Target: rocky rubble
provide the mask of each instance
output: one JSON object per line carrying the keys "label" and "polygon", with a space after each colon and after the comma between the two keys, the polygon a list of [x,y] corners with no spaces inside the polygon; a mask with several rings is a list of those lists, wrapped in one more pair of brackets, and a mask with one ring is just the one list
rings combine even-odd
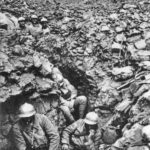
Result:
{"label": "rocky rubble", "polygon": [[[7,24],[14,29],[6,30],[0,30],[0,34],[2,35],[0,47],[0,98],[2,114],[2,119],[1,123],[2,127],[2,143],[6,143],[7,132],[16,119],[15,114],[18,106],[25,101],[29,101],[34,104],[38,112],[43,114],[50,109],[50,102],[51,97],[56,90],[59,90],[56,83],[52,80],[57,66],[65,78],[66,78],[77,88],[79,95],[83,94],[87,96],[89,100],[89,110],[95,109],[99,114],[101,121],[100,126],[109,125],[119,128],[120,133],[125,125],[129,123],[133,125],[137,122],[146,125],[142,122],[149,119],[149,87],[150,53],[149,49],[150,31],[150,21],[149,2],[145,0],[139,2],[133,1],[117,2],[117,4],[98,1],[91,5],[89,1],[85,1],[78,4],[59,3],[54,1],[20,1],[1,1],[1,10],[0,17],[8,17]],[[36,12],[40,16],[45,16],[49,20],[49,24],[51,31],[50,35],[41,36],[35,39],[31,36],[22,35],[18,37],[15,31],[17,27],[16,18],[23,15],[27,17]],[[112,143],[116,140],[110,139],[108,143],[104,140],[104,147]],[[54,110],[50,116],[57,120],[57,116]],[[62,122],[57,123],[63,127],[65,123],[62,117]],[[10,17],[15,23],[10,22]]]}

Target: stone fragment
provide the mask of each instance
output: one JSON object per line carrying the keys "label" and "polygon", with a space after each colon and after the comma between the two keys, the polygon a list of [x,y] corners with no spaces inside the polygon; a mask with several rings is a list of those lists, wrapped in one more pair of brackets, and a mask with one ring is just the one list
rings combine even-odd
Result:
{"label": "stone fragment", "polygon": [[127,79],[127,78],[132,76],[134,72],[134,70],[132,66],[127,66],[125,67],[120,68],[116,67],[115,66],[112,70],[112,73],[115,77],[115,79]]}
{"label": "stone fragment", "polygon": [[16,70],[22,69],[22,71],[25,67],[23,63],[19,60],[19,58],[12,60],[12,62]]}
{"label": "stone fragment", "polygon": [[8,100],[6,99],[8,99],[10,95],[9,94],[10,91],[9,88],[5,87],[1,87],[3,88],[0,88],[0,102],[4,102]]}
{"label": "stone fragment", "polygon": [[135,36],[128,37],[127,40],[129,43],[133,43],[140,40],[141,39],[141,35],[133,35]]}
{"label": "stone fragment", "polygon": [[137,6],[132,4],[126,4],[122,7],[125,9],[133,8],[137,8]]}
{"label": "stone fragment", "polygon": [[117,34],[117,36],[115,38],[116,42],[125,42],[126,40],[126,38],[124,34]]}
{"label": "stone fragment", "polygon": [[33,57],[29,55],[25,55],[27,56],[20,58],[20,60],[27,69],[28,67],[28,69],[32,67],[33,65]]}
{"label": "stone fragment", "polygon": [[145,41],[146,40],[150,39],[150,32],[146,32],[144,36]]}
{"label": "stone fragment", "polygon": [[25,73],[21,75],[20,78],[19,85],[20,87],[24,87],[30,84],[34,81],[35,77],[33,74],[27,73]]}
{"label": "stone fragment", "polygon": [[11,96],[15,96],[19,95],[23,92],[20,87],[15,84],[13,85],[11,85],[10,88],[10,94]]}
{"label": "stone fragment", "polygon": [[118,26],[119,27],[115,27],[117,28],[115,29],[117,33],[123,32],[124,29],[122,27]]}
{"label": "stone fragment", "polygon": [[113,43],[111,48],[114,49],[122,49],[122,45],[118,43]]}
{"label": "stone fragment", "polygon": [[79,54],[83,54],[84,52],[83,48],[82,47],[78,47],[77,50],[77,51]]}
{"label": "stone fragment", "polygon": [[13,49],[12,53],[16,55],[20,56],[24,54],[24,52],[21,46],[19,45],[15,45],[15,47]]}
{"label": "stone fragment", "polygon": [[35,67],[38,68],[42,65],[39,55],[35,53],[33,56],[33,62]]}
{"label": "stone fragment", "polygon": [[39,78],[40,77],[36,77],[36,87],[37,91],[41,93],[43,92],[46,93],[44,92],[48,92],[52,89],[53,85],[53,82],[48,82],[47,80]]}
{"label": "stone fragment", "polygon": [[138,66],[144,68],[142,69],[150,70],[150,61],[143,61],[139,63]]}
{"label": "stone fragment", "polygon": [[118,18],[118,14],[114,13],[109,16],[112,20],[117,20]]}
{"label": "stone fragment", "polygon": [[135,47],[138,49],[145,49],[146,48],[146,44],[145,40],[139,40],[141,41],[137,41],[135,44]]}
{"label": "stone fragment", "polygon": [[4,69],[1,71],[0,69],[0,72],[10,73],[15,70],[15,67],[9,62],[4,62],[3,65]]}
{"label": "stone fragment", "polygon": [[6,80],[4,76],[0,75],[0,87],[4,86],[6,84]]}
{"label": "stone fragment", "polygon": [[41,71],[43,74],[45,76],[52,73],[53,64],[49,62],[47,58],[43,57],[40,57],[40,59],[42,63],[42,71]]}
{"label": "stone fragment", "polygon": [[101,27],[101,31],[106,32],[110,31],[110,28],[106,25]]}
{"label": "stone fragment", "polygon": [[140,24],[140,28],[143,29],[150,27],[150,24],[147,22],[143,22]]}
{"label": "stone fragment", "polygon": [[9,77],[9,79],[14,81],[17,82],[18,82],[20,78],[19,74],[18,76],[16,72],[12,72]]}

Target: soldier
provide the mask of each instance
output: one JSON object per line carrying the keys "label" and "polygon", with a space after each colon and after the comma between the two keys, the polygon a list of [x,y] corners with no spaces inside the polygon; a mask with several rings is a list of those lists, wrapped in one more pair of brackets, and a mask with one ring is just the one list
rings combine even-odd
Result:
{"label": "soldier", "polygon": [[59,135],[56,129],[55,128],[46,116],[39,114],[37,114],[33,106],[34,105],[28,104],[30,103],[26,103],[22,105],[21,105],[19,109],[19,113],[18,117],[20,118],[17,123],[13,126],[12,130],[12,134],[15,146],[17,149],[18,150],[58,150],[59,142]]}
{"label": "soldier", "polygon": [[50,29],[48,25],[48,20],[47,19],[43,17],[40,22],[41,22],[42,27],[42,31],[44,35],[49,34],[50,33]]}
{"label": "soldier", "polygon": [[98,119],[99,121],[98,115],[94,112],[90,112],[86,115],[85,119],[80,119],[75,122],[64,129],[62,136],[61,143],[62,141],[62,150],[69,150],[75,148],[77,150],[88,150],[86,149],[94,150],[98,150],[100,145],[101,133],[99,129],[98,131]]}
{"label": "soldier", "polygon": [[55,79],[58,84],[59,89],[61,93],[60,92],[61,96],[60,97],[61,107],[60,107],[63,112],[66,119],[69,124],[74,122],[76,120],[80,118],[83,118],[86,112],[87,106],[87,99],[84,95],[78,96],[77,95],[77,91],[74,86],[70,84],[70,83],[67,79],[63,78],[64,77],[60,74],[57,74],[57,77]]}
{"label": "soldier", "polygon": [[20,29],[25,29],[26,28],[25,24],[26,20],[24,17],[19,17],[18,20],[19,25]]}
{"label": "soldier", "polygon": [[36,37],[42,34],[42,27],[40,23],[39,25],[38,18],[36,15],[32,15],[31,18],[31,22],[32,24],[28,27],[29,29],[30,34],[35,37]]}

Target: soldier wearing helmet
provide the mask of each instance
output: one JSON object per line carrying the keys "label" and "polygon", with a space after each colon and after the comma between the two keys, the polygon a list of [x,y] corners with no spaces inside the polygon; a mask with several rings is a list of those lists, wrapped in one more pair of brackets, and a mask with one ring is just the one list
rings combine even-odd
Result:
{"label": "soldier wearing helmet", "polygon": [[40,24],[37,16],[35,15],[31,15],[30,20],[31,18],[31,23],[32,23],[29,27],[29,32],[32,36],[37,37],[42,34],[42,28],[41,24]]}
{"label": "soldier wearing helmet", "polygon": [[98,131],[98,122],[99,118],[97,114],[94,112],[89,112],[84,119],[80,119],[75,122],[69,126],[65,128],[63,132],[61,141],[62,143],[62,150],[68,150],[74,148],[77,150],[88,150],[86,149],[94,150],[98,150],[100,145],[101,133],[99,129]]}
{"label": "soldier wearing helmet", "polygon": [[21,29],[25,29],[26,27],[25,28],[26,19],[23,17],[19,17],[18,20],[19,26]]}
{"label": "soldier wearing helmet", "polygon": [[18,113],[19,121],[13,126],[12,130],[13,142],[14,143],[17,150],[58,150],[59,140],[59,135],[56,129],[55,128],[46,116],[39,114],[37,114],[33,106],[34,105],[28,104],[30,103],[26,103],[22,105],[21,105],[19,109],[19,115]]}
{"label": "soldier wearing helmet", "polygon": [[38,24],[38,16],[36,15],[31,15],[31,20],[32,24]]}
{"label": "soldier wearing helmet", "polygon": [[48,25],[48,21],[44,16],[43,19],[42,17],[40,21],[42,26],[42,31],[44,35],[49,34],[50,33],[50,29]]}
{"label": "soldier wearing helmet", "polygon": [[61,93],[60,94],[60,104],[61,102],[60,108],[62,111],[66,119],[68,124],[70,124],[74,122],[74,121],[79,119],[80,118],[84,118],[86,112],[87,106],[87,98],[83,95],[79,96],[77,95],[77,91],[73,85],[65,78],[62,78],[64,77],[60,74],[58,73],[53,76],[54,81],[58,84],[58,87]]}

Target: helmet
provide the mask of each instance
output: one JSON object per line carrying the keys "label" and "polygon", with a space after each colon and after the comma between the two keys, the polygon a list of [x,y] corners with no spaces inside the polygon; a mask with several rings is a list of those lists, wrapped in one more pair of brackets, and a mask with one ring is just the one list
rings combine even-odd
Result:
{"label": "helmet", "polygon": [[84,120],[85,123],[90,125],[94,125],[98,123],[98,115],[94,112],[89,112],[86,116]]}
{"label": "helmet", "polygon": [[148,126],[144,126],[142,130],[142,135],[143,135],[148,139],[150,140],[150,125],[146,125]]}
{"label": "helmet", "polygon": [[39,18],[35,15],[32,15],[31,18],[33,19],[37,19]]}
{"label": "helmet", "polygon": [[19,16],[18,21],[25,21],[25,18],[24,17],[20,17]]}
{"label": "helmet", "polygon": [[36,112],[34,107],[32,107],[34,106],[28,103],[24,103],[24,104],[20,106],[19,111],[19,115],[17,115],[21,118],[24,118],[33,116]]}
{"label": "helmet", "polygon": [[47,22],[48,20],[47,19],[43,17],[41,20],[41,22]]}

